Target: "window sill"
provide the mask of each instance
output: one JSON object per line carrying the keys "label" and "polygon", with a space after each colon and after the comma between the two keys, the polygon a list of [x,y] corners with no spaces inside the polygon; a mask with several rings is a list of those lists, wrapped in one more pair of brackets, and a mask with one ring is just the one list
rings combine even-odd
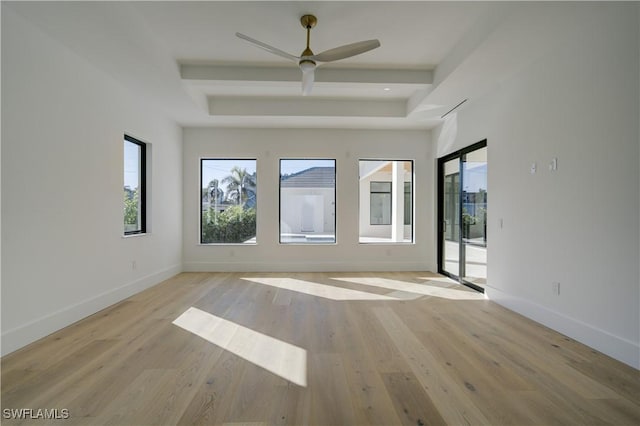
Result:
{"label": "window sill", "polygon": [[227,246],[256,246],[259,244],[257,243],[198,243],[199,246],[212,246],[216,247]]}
{"label": "window sill", "polygon": [[140,237],[149,236],[152,234],[148,232],[144,232],[146,233],[141,233],[122,235],[121,238],[126,239]]}

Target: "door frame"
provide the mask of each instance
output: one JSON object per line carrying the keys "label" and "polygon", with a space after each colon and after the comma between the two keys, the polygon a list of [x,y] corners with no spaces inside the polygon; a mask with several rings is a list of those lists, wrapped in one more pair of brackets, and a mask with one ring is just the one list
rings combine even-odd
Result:
{"label": "door frame", "polygon": [[[438,186],[437,195],[437,269],[438,273],[442,274],[478,291],[484,293],[484,288],[463,279],[465,263],[465,255],[464,244],[462,243],[463,231],[463,225],[462,214],[464,178],[462,157],[466,154],[482,148],[487,147],[487,139],[478,142],[437,159],[437,182]],[[444,270],[443,266],[444,248],[444,176],[444,163],[458,158],[460,167],[459,188],[459,206],[458,228],[459,242],[459,276],[454,275]]]}

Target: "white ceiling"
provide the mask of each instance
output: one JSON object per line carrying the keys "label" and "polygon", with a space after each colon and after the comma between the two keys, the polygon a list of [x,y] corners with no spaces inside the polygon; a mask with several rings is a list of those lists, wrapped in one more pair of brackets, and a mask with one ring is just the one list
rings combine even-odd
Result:
{"label": "white ceiling", "polygon": [[301,53],[305,46],[305,32],[299,22],[300,16],[310,13],[318,17],[318,24],[311,32],[311,47],[318,52],[344,44],[367,39],[380,39],[382,45],[379,49],[344,62],[345,66],[374,66],[386,68],[390,65],[406,68],[433,69],[445,56],[472,25],[486,5],[479,3],[470,4],[403,2],[220,2],[173,3],[141,2],[133,5],[171,55],[180,62],[214,61],[218,63],[276,65],[283,65],[282,59],[259,49],[254,48],[235,37],[235,32],[241,32],[295,54]]}
{"label": "white ceiling", "polygon": [[[528,14],[510,3],[393,1],[387,2],[243,2],[198,1],[194,2],[9,2],[9,7],[90,62],[156,105],[183,126],[386,128],[429,129],[439,124],[444,113],[465,99],[478,96],[531,56],[522,54],[522,42],[510,40],[510,26],[504,23],[517,11],[523,19]],[[311,33],[311,48],[317,52],[357,41],[375,38],[380,40],[381,48],[318,68],[313,93],[307,97],[301,97],[299,68],[295,64],[257,48],[234,36],[238,31],[298,56],[305,47],[305,32],[298,20],[306,13],[317,15],[318,24]],[[527,35],[526,26],[520,37],[540,37],[533,31]]]}

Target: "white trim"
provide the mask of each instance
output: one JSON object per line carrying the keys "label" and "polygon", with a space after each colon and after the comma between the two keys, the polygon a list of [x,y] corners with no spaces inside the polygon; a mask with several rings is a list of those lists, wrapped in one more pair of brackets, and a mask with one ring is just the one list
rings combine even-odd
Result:
{"label": "white trim", "polygon": [[6,355],[50,334],[74,323],[105,308],[125,299],[177,274],[182,272],[182,265],[178,264],[141,278],[97,295],[91,298],[59,310],[2,333],[2,356]]}
{"label": "white trim", "polygon": [[147,232],[143,233],[127,234],[122,235],[122,238],[125,239],[141,237],[147,236],[151,236],[151,233]]}
{"label": "white trim", "polygon": [[533,302],[514,296],[492,287],[487,286],[485,292],[488,298],[501,305],[597,350],[609,356],[640,370],[640,343],[631,341],[625,338],[611,334],[611,333],[579,320],[570,317]]}
{"label": "white trim", "polygon": [[416,261],[401,261],[394,259],[395,260],[382,261],[378,260],[374,261],[331,261],[327,262],[307,261],[282,262],[256,261],[237,261],[233,262],[227,261],[215,262],[201,261],[203,262],[193,261],[184,263],[184,271],[187,272],[350,272],[373,271],[381,272],[388,271],[428,271],[432,270],[431,266],[428,262]]}
{"label": "white trim", "polygon": [[202,246],[204,247],[211,246],[215,247],[226,246],[240,246],[238,247],[245,246],[249,246],[253,247],[258,245],[257,241],[253,243],[197,243],[198,246]]}

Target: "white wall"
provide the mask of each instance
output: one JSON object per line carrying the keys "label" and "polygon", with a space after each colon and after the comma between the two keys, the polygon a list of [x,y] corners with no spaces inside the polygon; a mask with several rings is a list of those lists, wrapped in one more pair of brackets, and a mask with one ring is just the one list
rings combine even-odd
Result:
{"label": "white wall", "polygon": [[[281,195],[281,203],[288,207],[281,212],[282,233],[302,234],[303,233],[311,235],[318,234],[331,234],[335,231],[334,189],[330,188],[306,188],[293,187],[289,188],[283,188]],[[313,230],[305,229],[309,224],[313,224]]]}
{"label": "white wall", "polygon": [[[8,353],[179,272],[181,268],[182,199],[181,194],[182,164],[180,128],[154,111],[152,105],[137,97],[114,80],[44,34],[7,8],[2,9],[2,354]],[[151,144],[150,197],[149,203],[151,235],[123,239],[123,136],[124,132]]]}
{"label": "white wall", "polygon": [[[558,22],[559,13],[566,13],[566,25],[545,27],[545,31],[554,31],[555,42],[541,59],[520,70],[490,94],[470,101],[435,134],[439,156],[486,138],[488,142],[489,215],[488,220],[488,294],[490,298],[635,367],[640,368],[640,350],[639,201],[639,29],[638,4],[568,4],[550,9]],[[556,156],[558,160],[558,171],[549,171],[548,164]],[[552,294],[553,281],[561,282],[560,296]],[[530,174],[530,164],[537,162],[538,173]],[[505,221],[502,230],[498,225],[500,218]]]}
{"label": "white wall", "polygon": [[[276,271],[401,270],[433,270],[435,266],[435,253],[433,249],[433,210],[435,184],[433,180],[434,160],[428,131],[375,131],[311,129],[307,130],[186,128],[183,132],[184,154],[184,239],[184,268],[189,271]],[[257,158],[258,195],[257,245],[199,245],[199,161],[201,157],[216,158]],[[336,158],[336,187],[337,245],[279,245],[278,205],[279,158]],[[358,162],[360,158],[414,159],[415,177],[416,225],[415,244],[391,245],[359,244]]]}

